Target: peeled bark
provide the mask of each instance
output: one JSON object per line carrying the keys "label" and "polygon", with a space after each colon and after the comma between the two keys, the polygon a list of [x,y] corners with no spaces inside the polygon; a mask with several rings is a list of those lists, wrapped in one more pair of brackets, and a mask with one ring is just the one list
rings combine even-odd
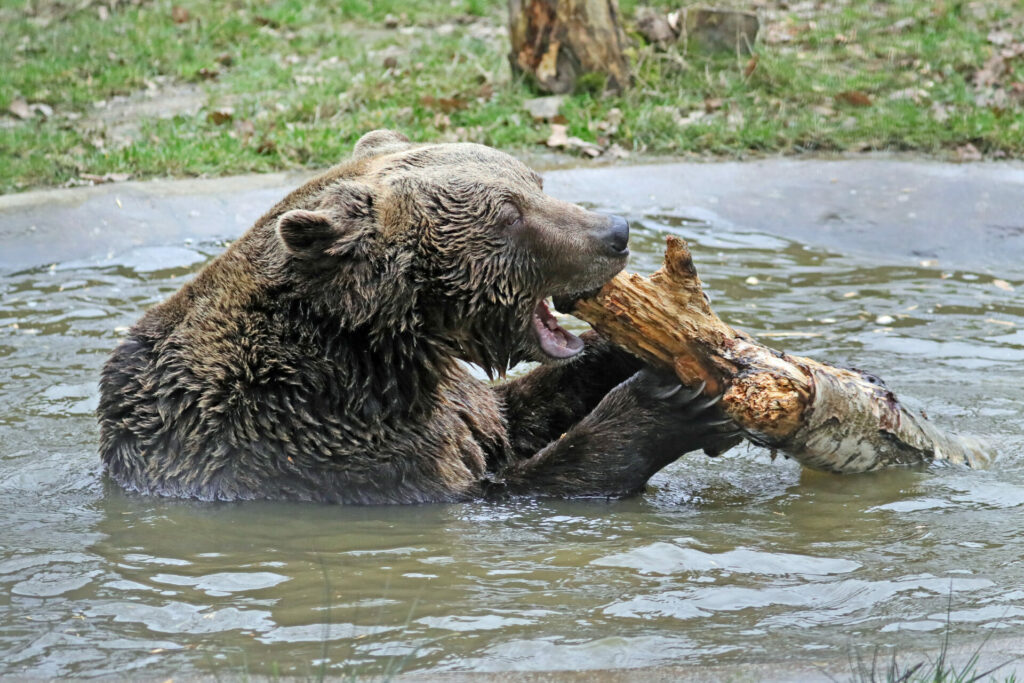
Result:
{"label": "peeled bark", "polygon": [[723,393],[722,408],[754,442],[782,452],[810,468],[839,473],[852,473],[939,460],[979,467],[991,461],[991,453],[975,439],[944,432],[904,407],[882,381],[864,372],[834,367],[818,361],[773,351],[723,322],[710,308],[686,244],[679,238],[669,237],[664,266],[648,279],[621,272],[595,296],[578,302],[573,314],[591,323],[598,332],[646,361],[673,369],[683,383],[692,387],[704,382],[708,396]]}
{"label": "peeled bark", "polygon": [[621,91],[629,83],[629,67],[623,52],[625,37],[619,23],[619,13],[616,0],[509,0],[510,36],[512,49],[510,60],[513,70],[531,74],[541,89],[558,94],[573,92],[581,75],[600,74],[606,78],[606,88],[615,92]]}

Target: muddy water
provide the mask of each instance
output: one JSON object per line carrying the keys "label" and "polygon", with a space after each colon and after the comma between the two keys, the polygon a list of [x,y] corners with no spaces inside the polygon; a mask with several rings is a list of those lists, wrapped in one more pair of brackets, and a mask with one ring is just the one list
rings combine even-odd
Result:
{"label": "muddy water", "polygon": [[170,294],[224,248],[220,240],[175,241],[74,261],[1,271],[0,298],[0,674],[41,676],[298,675],[417,672],[595,669],[777,662],[808,668],[872,648],[927,649],[940,646],[947,623],[957,644],[1024,637],[1024,541],[1020,533],[1024,496],[1024,260],[1008,256],[995,268],[964,268],[783,238],[660,202],[641,210],[611,203],[599,207],[629,213],[634,227],[632,269],[655,269],[665,233],[687,237],[717,309],[725,319],[782,348],[874,371],[938,423],[990,438],[1000,455],[987,472],[948,467],[844,477],[813,474],[761,450],[742,447],[716,460],[689,455],[656,477],[647,496],[620,502],[522,502],[387,508],[348,508],[284,504],[198,504],[125,495],[103,481],[95,452],[96,376],[107,352],[143,309]]}

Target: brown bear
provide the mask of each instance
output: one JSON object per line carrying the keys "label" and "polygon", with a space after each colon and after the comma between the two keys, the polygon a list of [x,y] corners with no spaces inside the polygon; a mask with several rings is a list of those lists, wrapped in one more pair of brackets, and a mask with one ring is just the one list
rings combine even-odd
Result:
{"label": "brown bear", "polygon": [[[581,339],[559,326],[545,299],[572,296],[599,288],[626,264],[628,227],[623,219],[594,213],[544,195],[540,176],[507,154],[476,144],[413,145],[401,134],[376,130],[358,141],[352,159],[320,175],[287,196],[178,292],[146,313],[114,352],[102,371],[99,416],[102,459],[110,476],[124,488],[145,493],[210,500],[283,499],[363,504],[459,501],[491,496],[617,497],[639,492],[653,474],[685,452],[702,448],[712,453],[732,444],[732,426],[710,405],[589,332]],[[543,364],[523,377],[492,386],[473,377],[461,360],[498,374],[525,359]]]}

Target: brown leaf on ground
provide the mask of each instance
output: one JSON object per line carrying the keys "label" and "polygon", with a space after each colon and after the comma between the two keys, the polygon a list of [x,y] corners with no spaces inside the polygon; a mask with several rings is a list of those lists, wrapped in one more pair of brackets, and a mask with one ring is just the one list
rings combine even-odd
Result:
{"label": "brown leaf on ground", "polygon": [[196,73],[198,77],[204,80],[212,80],[217,78],[220,74],[219,70],[215,69],[209,69],[205,67],[201,67]]}
{"label": "brown leaf on ground", "polygon": [[131,178],[131,174],[127,173],[109,173],[100,175],[87,173],[81,173],[79,178],[89,181],[94,184],[101,184],[119,182],[123,182]]}
{"label": "brown leaf on ground", "polygon": [[928,92],[923,89],[912,87],[895,91],[889,94],[887,99],[891,101],[906,100],[912,101],[916,104],[919,104],[923,101],[928,98]]}
{"label": "brown leaf on ground", "polygon": [[1013,41],[1013,34],[1006,30],[994,30],[988,33],[987,38],[988,42],[994,45],[1001,46],[1009,44]]}
{"label": "brown leaf on ground", "polygon": [[260,26],[267,27],[272,29],[276,29],[280,27],[280,23],[277,21],[268,17],[261,15],[256,15],[253,19],[254,23]]}
{"label": "brown leaf on ground", "polygon": [[981,153],[972,143],[967,143],[955,149],[956,159],[959,162],[970,162],[979,161],[983,158]]}
{"label": "brown leaf on ground", "polygon": [[568,133],[568,125],[554,124],[551,127],[551,132],[546,142],[546,146],[554,148],[561,148],[567,146],[569,138]]}
{"label": "brown leaf on ground", "polygon": [[722,98],[705,98],[704,102],[705,112],[708,113],[712,113],[722,108],[724,101]]}
{"label": "brown leaf on ground", "polygon": [[861,91],[844,91],[839,93],[835,96],[835,100],[840,103],[858,107],[867,107],[872,105],[872,101],[869,95]]}
{"label": "brown leaf on ground", "polygon": [[256,149],[257,154],[268,155],[272,154],[277,151],[277,146],[275,142],[267,138],[263,138],[260,142]]}
{"label": "brown leaf on ground", "polygon": [[444,113],[448,113],[467,108],[469,103],[464,99],[458,96],[448,97],[436,97],[429,95],[423,95],[419,101],[422,106],[433,109],[438,109]]}
{"label": "brown leaf on ground", "polygon": [[179,24],[184,24],[190,20],[190,12],[185,8],[178,5],[173,5],[171,11],[171,17],[174,23]]}
{"label": "brown leaf on ground", "polygon": [[759,62],[759,55],[755,54],[748,61],[745,67],[743,72],[744,78],[749,78],[753,74],[757,67]]}
{"label": "brown leaf on ground", "polygon": [[551,133],[545,144],[550,148],[561,149],[568,151],[576,151],[584,155],[594,158],[600,156],[603,151],[601,147],[593,143],[587,142],[575,136],[568,136],[568,126],[560,124],[551,124]]}
{"label": "brown leaf on ground", "polygon": [[211,111],[207,114],[207,120],[215,125],[221,125],[233,121],[233,109],[229,108],[224,108]]}
{"label": "brown leaf on ground", "polygon": [[1011,67],[1010,62],[1018,58],[1024,57],[1024,43],[1017,43],[1001,49],[986,61],[983,65],[972,77],[972,83],[977,88],[991,87],[999,84],[1003,77],[1009,73]]}
{"label": "brown leaf on ground", "polygon": [[8,110],[13,116],[23,120],[28,119],[33,117],[34,113],[25,100],[21,98],[17,98],[11,103]]}
{"label": "brown leaf on ground", "polygon": [[1004,280],[1000,279],[995,279],[991,282],[994,286],[1002,290],[1011,292],[1014,291],[1014,287],[1008,282]]}
{"label": "brown leaf on ground", "polygon": [[47,104],[41,102],[31,103],[27,103],[23,98],[17,98],[10,104],[8,109],[9,113],[18,118],[24,120],[30,119],[39,114],[46,118],[52,117],[54,113],[53,108]]}

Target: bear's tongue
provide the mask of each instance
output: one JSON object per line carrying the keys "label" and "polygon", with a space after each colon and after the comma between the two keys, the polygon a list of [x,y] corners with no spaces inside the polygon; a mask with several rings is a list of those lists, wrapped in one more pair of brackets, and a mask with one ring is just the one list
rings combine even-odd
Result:
{"label": "bear's tongue", "polygon": [[583,349],[584,343],[580,338],[559,326],[544,300],[540,300],[534,310],[533,321],[542,350],[551,357],[560,359],[574,356]]}

